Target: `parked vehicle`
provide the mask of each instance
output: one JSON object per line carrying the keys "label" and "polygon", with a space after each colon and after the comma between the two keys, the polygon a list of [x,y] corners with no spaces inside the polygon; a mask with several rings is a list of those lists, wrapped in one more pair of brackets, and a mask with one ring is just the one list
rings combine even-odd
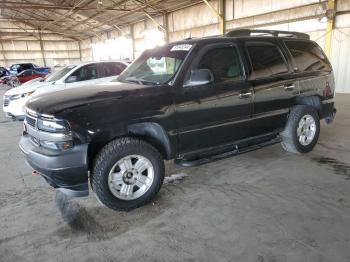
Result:
{"label": "parked vehicle", "polygon": [[0,67],[0,84],[4,84],[3,85],[7,84],[8,78],[8,77],[10,74],[10,73],[6,68],[2,67]]}
{"label": "parked vehicle", "polygon": [[127,64],[123,62],[88,62],[77,65],[73,65],[67,66],[57,71],[41,80],[32,82],[29,84],[20,86],[9,90],[5,93],[4,98],[3,110],[10,117],[19,120],[24,119],[25,114],[24,107],[25,103],[32,97],[44,93],[50,93],[58,90],[70,88],[76,88],[88,85],[111,81],[127,67]]}
{"label": "parked vehicle", "polygon": [[21,84],[36,78],[41,78],[45,77],[48,73],[40,72],[30,69],[23,71],[16,76],[18,80],[19,84],[20,82]]}
{"label": "parked vehicle", "polygon": [[37,72],[31,69],[27,69],[29,70],[25,70],[15,76],[11,75],[3,76],[5,77],[0,78],[0,83],[2,84],[6,84],[12,87],[15,87],[27,82],[36,78],[42,78],[46,76],[48,74],[46,73]]}
{"label": "parked vehicle", "polygon": [[49,67],[40,67],[35,64],[31,63],[21,63],[19,64],[14,64],[9,67],[9,71],[12,75],[16,75],[20,73],[25,70],[31,69],[36,71],[37,72],[45,73],[47,74],[51,73],[51,68]]}
{"label": "parked vehicle", "polygon": [[10,74],[10,72],[4,67],[0,67],[0,78],[1,78]]}
{"label": "parked vehicle", "polygon": [[285,150],[295,153],[306,153],[312,150],[317,142],[320,130],[320,119],[332,120],[335,115],[334,100],[334,78],[331,65],[320,47],[305,34],[293,32],[258,30],[238,30],[227,33],[224,37],[218,37],[184,40],[146,51],[118,77],[118,82],[99,85],[88,85],[83,92],[79,89],[70,89],[36,97],[28,101],[23,135],[19,143],[28,163],[47,180],[50,185],[70,195],[85,197],[88,193],[88,180],[99,201],[113,210],[128,210],[141,206],[153,199],[161,187],[164,177],[164,160],[175,159],[177,163],[186,166],[198,165],[280,142]]}
{"label": "parked vehicle", "polygon": [[11,75],[7,75],[0,78],[0,84],[8,85],[10,87],[15,87],[19,85],[20,83],[17,78],[16,76]]}

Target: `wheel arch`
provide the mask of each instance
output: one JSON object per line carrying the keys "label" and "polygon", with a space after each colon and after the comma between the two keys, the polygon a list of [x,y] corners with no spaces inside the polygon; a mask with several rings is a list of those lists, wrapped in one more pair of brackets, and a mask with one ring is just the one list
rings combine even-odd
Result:
{"label": "wheel arch", "polygon": [[171,159],[172,152],[170,140],[166,132],[162,126],[157,123],[151,122],[145,122],[143,123],[139,123],[133,124],[128,126],[128,134],[133,137],[138,137],[151,144],[160,152],[164,159]]}
{"label": "wheel arch", "polygon": [[307,105],[312,107],[315,108],[319,116],[322,114],[322,106],[321,99],[319,96],[315,95],[313,96],[304,96],[298,97],[296,98],[295,105]]}
{"label": "wheel arch", "polygon": [[161,154],[163,158],[167,160],[171,158],[172,154],[171,144],[168,136],[165,130],[159,124],[152,122],[143,122],[129,125],[123,130],[117,133],[112,132],[108,131],[103,131],[91,138],[88,149],[88,157],[89,167],[91,167],[94,158],[99,151],[107,144],[115,139],[123,137],[132,137],[139,138],[149,143],[157,149]]}

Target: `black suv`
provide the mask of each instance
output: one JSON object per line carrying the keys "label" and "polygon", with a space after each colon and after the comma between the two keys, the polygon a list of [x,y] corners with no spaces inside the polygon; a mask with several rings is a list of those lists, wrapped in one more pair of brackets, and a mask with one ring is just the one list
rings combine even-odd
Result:
{"label": "black suv", "polygon": [[99,201],[114,210],[128,210],[143,205],[155,196],[163,183],[164,173],[164,160],[174,159],[179,165],[192,166],[255,149],[278,142],[289,152],[306,153],[313,149],[318,140],[320,129],[320,119],[332,120],[335,114],[334,103],[334,79],[330,63],[320,47],[305,34],[295,32],[256,30],[236,30],[228,33],[224,36],[185,40],[172,43],[146,51],[119,76],[116,82],[91,86],[80,89],[69,89],[51,94],[34,97],[27,104],[27,113],[20,145],[28,163],[54,187],[72,196],[84,196],[88,194],[88,180]]}

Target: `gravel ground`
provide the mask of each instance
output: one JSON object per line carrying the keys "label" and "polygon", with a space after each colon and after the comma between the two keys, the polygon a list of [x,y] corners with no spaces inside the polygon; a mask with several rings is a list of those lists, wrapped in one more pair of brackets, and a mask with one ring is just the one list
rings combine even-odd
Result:
{"label": "gravel ground", "polygon": [[[288,154],[278,145],[197,167],[191,168],[178,167],[171,162],[167,163],[166,183],[153,203],[130,212],[115,212],[100,205],[92,193],[88,198],[68,199],[51,188],[39,177],[33,177],[18,146],[22,126],[21,122],[13,122],[0,113],[0,180],[0,261],[75,261],[255,261],[259,262],[276,261],[350,261],[350,119],[350,95],[338,95],[337,100],[338,116],[332,125],[322,124],[320,141],[313,152],[305,155]],[[4,92],[4,88],[0,88],[0,97]]]}

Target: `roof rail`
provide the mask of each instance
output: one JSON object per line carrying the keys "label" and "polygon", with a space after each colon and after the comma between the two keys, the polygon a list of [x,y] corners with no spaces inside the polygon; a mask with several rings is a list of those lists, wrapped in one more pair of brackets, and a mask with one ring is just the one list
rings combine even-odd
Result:
{"label": "roof rail", "polygon": [[250,29],[237,29],[229,32],[224,35],[227,37],[240,37],[247,36],[245,37],[256,36],[264,36],[283,37],[289,37],[303,39],[310,39],[310,36],[307,34],[298,32],[290,31],[270,30]]}

